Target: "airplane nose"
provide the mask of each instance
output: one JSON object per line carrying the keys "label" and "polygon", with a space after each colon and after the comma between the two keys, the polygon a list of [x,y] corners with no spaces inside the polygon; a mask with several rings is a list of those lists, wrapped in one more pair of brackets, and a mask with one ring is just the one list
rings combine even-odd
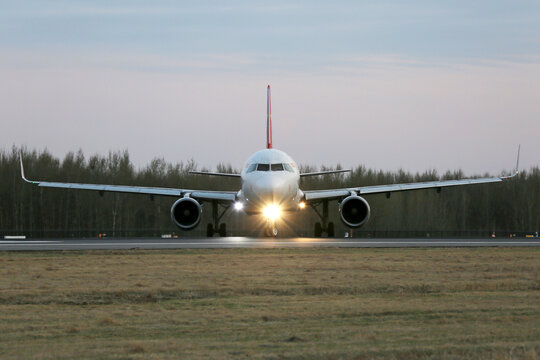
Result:
{"label": "airplane nose", "polygon": [[257,182],[253,184],[253,192],[262,200],[266,202],[281,202],[288,194],[288,188],[286,182],[282,179],[275,177],[270,177],[266,177],[260,178]]}

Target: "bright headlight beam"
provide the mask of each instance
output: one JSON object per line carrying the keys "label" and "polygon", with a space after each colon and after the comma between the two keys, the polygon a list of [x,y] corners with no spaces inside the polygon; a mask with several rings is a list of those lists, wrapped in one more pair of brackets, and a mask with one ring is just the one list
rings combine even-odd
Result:
{"label": "bright headlight beam", "polygon": [[243,209],[243,203],[241,202],[235,202],[234,205],[235,210],[239,211]]}
{"label": "bright headlight beam", "polygon": [[273,205],[269,205],[264,208],[263,212],[264,216],[270,219],[274,220],[280,217],[280,215],[281,211],[279,206],[274,204]]}

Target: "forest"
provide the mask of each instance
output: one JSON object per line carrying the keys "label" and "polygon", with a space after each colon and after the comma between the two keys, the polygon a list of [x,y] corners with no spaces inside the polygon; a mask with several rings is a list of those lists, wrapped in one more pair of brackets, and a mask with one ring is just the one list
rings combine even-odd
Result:
{"label": "forest", "polygon": [[[201,168],[192,160],[169,163],[158,157],[139,169],[134,166],[127,151],[110,152],[106,155],[93,155],[88,157],[81,151],[68,153],[63,159],[56,158],[47,151],[13,147],[0,151],[0,237],[7,235],[24,235],[30,238],[70,237],[127,236],[204,236],[206,224],[211,221],[211,206],[203,202],[203,219],[197,228],[188,232],[176,228],[170,218],[170,208],[176,199],[169,197],[109,193],[41,188],[23,181],[20,176],[19,151],[22,154],[27,178],[46,181],[52,181],[219,190],[239,190],[240,180],[233,178],[221,178],[187,174],[192,170],[210,170]],[[494,233],[498,236],[533,234],[540,230],[540,171],[538,167],[522,170],[516,178],[500,183],[447,188],[438,193],[434,190],[423,190],[391,194],[390,199],[383,195],[364,196],[371,206],[371,218],[363,228],[353,230],[352,236],[362,237],[443,237],[448,236],[487,237]],[[398,170],[392,172],[373,169],[358,165],[350,173],[304,178],[301,182],[301,189],[321,189],[487,176],[491,174],[464,174],[460,169],[439,174],[433,169],[419,174]],[[318,220],[313,209],[307,208],[285,218],[281,225],[280,236],[313,236],[313,224]],[[227,234],[234,236],[258,236],[263,233],[258,218],[231,210],[222,218],[227,224]],[[337,202],[330,202],[330,220],[336,224],[336,236],[343,236],[350,231],[340,221]],[[303,165],[302,172],[340,168],[339,164],[334,167]],[[238,172],[231,165],[222,164],[217,167],[218,172]]]}

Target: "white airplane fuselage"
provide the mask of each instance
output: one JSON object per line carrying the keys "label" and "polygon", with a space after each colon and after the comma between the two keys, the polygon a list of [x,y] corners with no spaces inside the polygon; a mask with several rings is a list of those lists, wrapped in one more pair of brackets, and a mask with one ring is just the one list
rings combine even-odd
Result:
{"label": "white airplane fuselage", "polygon": [[269,206],[276,206],[282,211],[296,211],[303,196],[303,194],[299,188],[299,183],[300,177],[297,165],[291,157],[284,152],[276,149],[263,149],[253,154],[246,162],[241,173],[242,186],[238,198],[242,202],[244,211],[248,214],[260,214]]}

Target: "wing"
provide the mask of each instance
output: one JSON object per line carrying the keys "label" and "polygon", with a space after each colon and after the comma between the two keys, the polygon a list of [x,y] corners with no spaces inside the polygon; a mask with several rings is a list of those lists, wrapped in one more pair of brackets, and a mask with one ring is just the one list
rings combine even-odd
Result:
{"label": "wing", "polygon": [[489,178],[467,179],[411,183],[395,184],[371,186],[337,189],[324,190],[304,191],[306,201],[311,201],[325,199],[336,199],[348,196],[354,193],[358,195],[377,194],[384,193],[388,195],[394,192],[416,190],[434,188],[439,189],[439,188],[455,186],[499,182],[500,182],[507,178],[497,177],[491,177]]}
{"label": "wing", "polygon": [[380,194],[384,193],[389,197],[392,192],[417,190],[434,188],[439,191],[444,187],[449,187],[466,185],[492,183],[499,182],[515,177],[519,172],[519,160],[520,148],[519,146],[516,166],[511,176],[497,177],[476,178],[455,180],[435,181],[397,184],[381,185],[349,188],[324,190],[304,191],[304,200],[308,202],[326,199],[340,199],[355,194],[359,195]]}
{"label": "wing", "polygon": [[137,194],[167,196],[178,197],[182,197],[187,195],[198,200],[205,201],[216,200],[226,202],[232,202],[236,200],[237,192],[229,191],[212,191],[196,190],[169,188],[114,185],[92,184],[74,183],[52,182],[28,180],[25,176],[22,158],[20,154],[21,176],[23,180],[29,183],[36,184],[40,187],[72,189],[97,191],[101,193],[108,192],[126,193]]}

